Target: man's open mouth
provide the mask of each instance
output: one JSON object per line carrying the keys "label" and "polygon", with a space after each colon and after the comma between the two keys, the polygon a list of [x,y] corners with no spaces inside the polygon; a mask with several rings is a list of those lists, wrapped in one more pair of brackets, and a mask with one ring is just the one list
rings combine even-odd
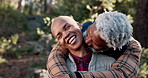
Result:
{"label": "man's open mouth", "polygon": [[69,44],[73,44],[76,40],[76,36],[74,35],[70,37],[67,42]]}

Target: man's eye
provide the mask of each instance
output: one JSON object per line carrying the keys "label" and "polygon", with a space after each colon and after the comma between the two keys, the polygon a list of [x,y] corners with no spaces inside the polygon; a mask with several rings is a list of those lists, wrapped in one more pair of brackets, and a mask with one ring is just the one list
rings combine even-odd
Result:
{"label": "man's eye", "polygon": [[65,30],[69,30],[70,28],[70,26],[66,26],[65,29]]}
{"label": "man's eye", "polygon": [[62,38],[62,34],[58,34],[57,39],[60,40],[58,39]]}

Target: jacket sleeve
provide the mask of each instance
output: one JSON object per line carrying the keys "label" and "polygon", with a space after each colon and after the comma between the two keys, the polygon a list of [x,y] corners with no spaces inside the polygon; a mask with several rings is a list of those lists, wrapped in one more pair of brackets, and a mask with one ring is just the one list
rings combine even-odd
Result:
{"label": "jacket sleeve", "polygon": [[63,49],[59,44],[58,42],[51,51],[48,57],[47,66],[46,64],[48,72],[48,73],[51,78],[52,78],[61,74],[69,74],[69,72],[66,66],[66,62],[65,61],[66,57],[65,53],[66,54],[68,50],[67,49]]}

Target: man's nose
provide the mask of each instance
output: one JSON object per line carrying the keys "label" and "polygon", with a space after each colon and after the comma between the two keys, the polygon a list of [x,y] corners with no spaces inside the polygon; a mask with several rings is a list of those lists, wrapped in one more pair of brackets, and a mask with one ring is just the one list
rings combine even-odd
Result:
{"label": "man's nose", "polygon": [[68,31],[64,31],[63,34],[64,39],[67,39],[65,38],[69,37],[70,33]]}

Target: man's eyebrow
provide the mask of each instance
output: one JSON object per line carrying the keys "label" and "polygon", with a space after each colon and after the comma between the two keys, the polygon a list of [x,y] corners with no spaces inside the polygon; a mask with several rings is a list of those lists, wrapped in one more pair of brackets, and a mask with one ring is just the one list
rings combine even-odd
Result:
{"label": "man's eyebrow", "polygon": [[63,27],[65,30],[65,26],[66,27],[68,23],[66,23]]}
{"label": "man's eyebrow", "polygon": [[[66,27],[68,23],[65,23],[63,27],[64,29]],[[61,33],[57,33],[56,36],[59,36],[60,34]]]}

